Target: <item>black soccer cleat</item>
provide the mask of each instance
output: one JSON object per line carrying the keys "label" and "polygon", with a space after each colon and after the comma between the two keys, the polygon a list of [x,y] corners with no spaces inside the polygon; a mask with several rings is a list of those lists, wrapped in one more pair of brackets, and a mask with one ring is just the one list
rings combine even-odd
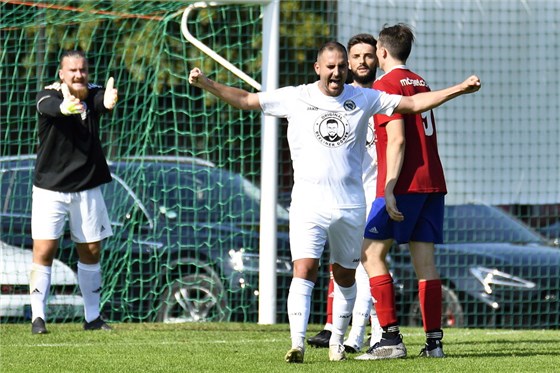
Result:
{"label": "black soccer cleat", "polygon": [[307,343],[311,346],[318,348],[327,348],[329,347],[329,343],[332,332],[328,330],[323,330],[313,337],[309,338],[308,337]]}
{"label": "black soccer cleat", "polygon": [[100,330],[111,331],[113,327],[109,326],[100,316],[94,320],[90,322],[84,322],[83,326],[84,330]]}
{"label": "black soccer cleat", "polygon": [[426,357],[439,358],[443,358],[445,357],[445,353],[443,351],[443,343],[438,339],[427,339],[425,345],[425,346],[421,351],[419,355],[419,356]]}
{"label": "black soccer cleat", "polygon": [[441,358],[445,357],[443,350],[443,343],[440,341],[443,337],[443,332],[441,329],[437,329],[426,332],[426,342],[424,348],[420,351],[420,356],[437,358]]}
{"label": "black soccer cleat", "polygon": [[359,349],[358,346],[351,345],[345,344],[343,345],[346,353],[349,353],[354,354],[359,352],[360,351],[360,347]]}
{"label": "black soccer cleat", "polygon": [[38,317],[32,323],[32,334],[47,334],[48,332],[48,330],[46,328],[45,322],[42,318]]}

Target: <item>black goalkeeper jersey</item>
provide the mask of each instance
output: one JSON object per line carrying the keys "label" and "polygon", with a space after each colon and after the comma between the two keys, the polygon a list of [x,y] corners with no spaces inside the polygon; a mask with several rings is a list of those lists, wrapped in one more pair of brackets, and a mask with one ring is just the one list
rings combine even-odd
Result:
{"label": "black goalkeeper jersey", "polygon": [[98,85],[88,84],[89,94],[85,101],[86,106],[86,113],[66,116],[61,113],[60,108],[63,98],[59,83],[54,83],[37,94],[36,104],[38,115],[38,132],[39,142],[34,177],[34,185],[44,189],[61,192],[77,192],[93,188],[112,180],[110,173],[102,148],[99,135],[99,121],[101,114],[108,112],[103,103],[104,89]]}

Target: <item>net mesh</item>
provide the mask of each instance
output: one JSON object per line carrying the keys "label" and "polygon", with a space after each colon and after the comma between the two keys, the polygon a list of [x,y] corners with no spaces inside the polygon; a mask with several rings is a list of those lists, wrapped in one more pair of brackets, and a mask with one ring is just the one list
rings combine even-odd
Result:
{"label": "net mesh", "polygon": [[[21,160],[37,150],[35,94],[58,78],[58,61],[63,50],[79,49],[87,52],[91,81],[102,85],[113,75],[120,95],[117,110],[101,119],[102,143],[115,178],[103,189],[116,235],[104,242],[102,299],[105,318],[117,321],[257,321],[260,148],[260,112],[239,111],[187,84],[189,71],[197,65],[216,81],[254,91],[251,87],[189,43],[182,37],[180,21],[187,3],[179,1],[61,0],[1,0],[0,87],[0,204],[1,241],[17,248],[2,247],[2,284],[1,321],[27,321],[30,316],[28,280],[31,247],[30,226],[32,161]],[[477,10],[458,1],[282,1],[280,15],[279,86],[307,83],[316,80],[313,64],[318,46],[332,38],[345,43],[352,34],[366,31],[375,34],[384,23],[409,22],[416,27],[417,41],[409,64],[437,88],[452,84],[476,70],[487,83],[479,96],[446,104],[437,110],[442,158],[453,199],[460,204],[479,194],[486,203],[500,205],[539,229],[559,222],[560,159],[557,146],[558,88],[551,76],[558,71],[550,52],[560,39],[558,32],[559,7],[553,2],[524,2],[498,1],[488,9]],[[262,5],[252,2],[197,8],[187,20],[190,34],[259,82],[262,59]],[[539,309],[532,294],[508,290],[504,298],[515,299],[520,308],[497,310],[446,283],[447,326],[558,327],[558,271],[543,269],[538,278],[549,278],[548,288],[537,297],[553,299]],[[67,234],[61,241],[49,305],[49,320],[79,321],[84,313],[75,274],[77,258]],[[286,300],[291,277],[286,210],[278,206],[278,322],[286,322]],[[402,323],[419,324],[414,278],[405,249],[393,253],[393,268],[400,273],[404,291],[399,295]],[[283,122],[279,142],[279,202],[286,207],[293,177]],[[313,296],[311,322],[324,323],[328,274],[324,265]],[[472,219],[456,219],[447,225],[447,241],[469,243]],[[446,276],[465,265],[456,254],[440,265]],[[521,158],[525,138],[538,153]],[[511,191],[522,170],[530,184],[516,183],[522,194]],[[451,119],[458,113],[469,122],[472,131]],[[530,101],[523,105],[528,80],[531,84]],[[491,193],[484,192],[486,181],[492,182]],[[526,57],[525,46],[532,45],[531,58]],[[459,278],[471,280],[470,272]],[[537,66],[527,74],[527,66]],[[547,89],[539,93],[539,83]]]}

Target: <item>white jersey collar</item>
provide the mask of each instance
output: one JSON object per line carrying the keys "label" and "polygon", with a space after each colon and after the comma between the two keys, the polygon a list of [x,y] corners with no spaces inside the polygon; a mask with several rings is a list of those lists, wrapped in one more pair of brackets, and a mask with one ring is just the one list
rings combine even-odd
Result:
{"label": "white jersey collar", "polygon": [[387,71],[376,79],[377,80],[381,79],[382,78],[386,75],[392,71],[396,69],[405,69],[409,70],[407,66],[403,64],[404,65],[397,65],[393,66],[390,70]]}

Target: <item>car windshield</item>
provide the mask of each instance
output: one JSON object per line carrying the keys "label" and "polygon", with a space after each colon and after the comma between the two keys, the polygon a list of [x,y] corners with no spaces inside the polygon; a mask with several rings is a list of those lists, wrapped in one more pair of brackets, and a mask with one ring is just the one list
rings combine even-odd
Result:
{"label": "car windshield", "polygon": [[109,217],[113,226],[122,226],[128,221],[132,219],[136,222],[144,225],[153,226],[152,219],[141,202],[136,196],[130,186],[123,181],[119,176],[112,174],[113,181],[101,186]]}
{"label": "car windshield", "polygon": [[542,243],[542,238],[535,232],[529,228],[523,223],[497,208],[492,206],[475,204],[467,204],[463,205],[449,205],[445,207],[444,234],[444,243],[482,242],[487,243]]}
{"label": "car windshield", "polygon": [[33,168],[29,166],[24,166],[22,167],[16,167],[12,170],[3,170],[0,174],[0,211],[3,215],[16,216],[29,216],[31,209],[31,197],[30,199],[33,174]]}
{"label": "car windshield", "polygon": [[[240,175],[222,169],[197,165],[193,163],[176,164],[166,163],[133,163],[121,164],[116,172],[128,182],[148,208],[153,210],[153,214],[163,214],[172,219],[176,218],[183,222],[193,221],[202,222],[231,222],[254,225],[259,224],[260,214],[260,191],[258,187]],[[278,204],[277,211],[279,219],[288,219],[288,212]]]}

